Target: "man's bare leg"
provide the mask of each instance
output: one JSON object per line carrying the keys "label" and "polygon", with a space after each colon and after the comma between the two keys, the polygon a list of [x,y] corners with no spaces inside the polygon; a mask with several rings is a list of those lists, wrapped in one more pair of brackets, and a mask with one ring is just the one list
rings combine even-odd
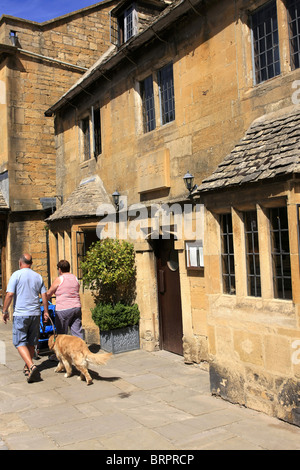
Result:
{"label": "man's bare leg", "polygon": [[34,346],[27,345],[29,346],[20,346],[17,348],[20,355],[23,360],[29,369],[33,365],[33,361],[32,360],[34,356],[35,349]]}
{"label": "man's bare leg", "polygon": [[27,382],[30,383],[35,382],[40,380],[40,374],[37,367],[33,362],[32,360],[34,355],[35,350],[34,346],[20,346],[17,348],[21,357],[25,363],[28,368],[28,373],[24,367],[24,372],[27,377]]}

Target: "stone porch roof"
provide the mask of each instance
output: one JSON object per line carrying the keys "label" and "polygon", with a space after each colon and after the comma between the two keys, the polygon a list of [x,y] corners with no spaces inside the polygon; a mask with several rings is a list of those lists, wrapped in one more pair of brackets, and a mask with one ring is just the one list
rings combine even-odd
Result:
{"label": "stone porch roof", "polygon": [[300,173],[300,106],[294,106],[269,114],[265,115],[257,119],[253,122],[245,135],[231,152],[208,178],[204,179],[198,190],[201,193],[213,190],[218,190],[236,186],[240,186],[246,183],[255,183]]}
{"label": "stone porch roof", "polygon": [[102,204],[111,204],[111,201],[105,189],[101,179],[97,175],[81,180],[79,185],[70,195],[66,202],[53,213],[47,220],[48,222],[52,222],[67,218],[90,217],[95,217],[98,206]]}
{"label": "stone porch roof", "polygon": [[0,189],[0,210],[9,210],[9,206],[7,204],[1,191]]}

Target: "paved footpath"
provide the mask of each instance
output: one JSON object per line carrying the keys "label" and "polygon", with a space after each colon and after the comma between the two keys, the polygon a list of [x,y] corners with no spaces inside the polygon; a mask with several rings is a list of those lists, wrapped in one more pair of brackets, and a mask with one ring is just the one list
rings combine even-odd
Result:
{"label": "paved footpath", "polygon": [[109,451],[126,450],[177,451],[184,452],[202,450],[300,450],[300,428],[288,424],[254,411],[232,404],[210,395],[208,373],[197,366],[184,364],[182,357],[163,351],[151,353],[140,350],[114,355],[105,367],[91,365],[94,384],[90,386],[78,379],[76,374],[70,378],[54,373],[55,364],[45,356],[36,361],[41,372],[42,382],[28,384],[22,372],[23,364],[11,341],[11,324],[0,323],[0,396],[0,450],[104,450]]}

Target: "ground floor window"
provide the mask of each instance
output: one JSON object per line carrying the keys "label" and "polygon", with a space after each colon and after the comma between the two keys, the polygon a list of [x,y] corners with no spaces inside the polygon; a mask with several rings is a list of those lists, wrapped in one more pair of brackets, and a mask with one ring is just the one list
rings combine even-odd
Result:
{"label": "ground floor window", "polygon": [[[287,206],[273,208],[262,208],[258,209],[266,215],[260,218],[260,226],[258,222],[258,214],[257,210],[241,212],[233,221],[241,220],[243,224],[233,223],[232,213],[221,214],[220,219],[221,243],[221,259],[223,292],[231,295],[236,294],[236,285],[238,285],[238,294],[256,297],[262,297],[264,288],[267,296],[273,293],[274,298],[288,300],[292,299],[292,284],[288,216]],[[300,241],[300,225],[298,221],[298,233]],[[264,260],[264,264],[261,263],[261,256]],[[265,282],[262,289],[262,278]]]}
{"label": "ground floor window", "polygon": [[244,213],[245,231],[246,252],[247,272],[247,287],[248,295],[257,297],[261,296],[261,280],[260,271],[259,248],[258,237],[257,216],[256,211],[253,211]]}
{"label": "ground floor window", "polygon": [[231,295],[235,294],[235,272],[234,259],[233,236],[232,217],[230,213],[221,215],[221,241],[222,251],[221,255],[222,259],[222,268],[223,288],[223,292]]}
{"label": "ground floor window", "polygon": [[274,297],[284,299],[292,299],[291,268],[290,259],[289,236],[287,210],[286,206],[278,208],[270,209],[270,221],[271,243],[271,252],[273,268],[274,293]]}
{"label": "ground floor window", "polygon": [[86,229],[82,231],[77,231],[76,234],[76,238],[77,260],[77,277],[80,281],[82,278],[82,271],[80,266],[88,250],[92,244],[93,243],[99,240],[96,233],[96,229],[92,229]]}

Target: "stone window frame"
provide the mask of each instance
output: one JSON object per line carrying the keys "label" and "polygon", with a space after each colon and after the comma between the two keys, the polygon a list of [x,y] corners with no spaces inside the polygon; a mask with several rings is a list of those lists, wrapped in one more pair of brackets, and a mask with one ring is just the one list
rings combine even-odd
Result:
{"label": "stone window frame", "polygon": [[[78,126],[79,132],[79,148],[80,162],[85,163],[93,159],[93,158],[97,159],[103,152],[102,125],[102,120],[101,105],[94,105],[80,117]],[[100,126],[99,133],[95,132],[95,115],[96,111],[99,111],[99,122]],[[88,123],[87,129],[88,131],[88,142],[84,139],[86,138],[84,130],[84,126]],[[96,141],[96,134],[100,134],[100,146]],[[88,143],[88,150],[86,145]]]}
{"label": "stone window frame", "polygon": [[[271,252],[273,268],[274,297],[276,292],[277,292],[276,298],[291,300],[292,296],[292,289],[291,256],[289,237],[288,213],[286,208],[286,213],[282,217],[279,213],[279,211],[284,208],[280,207],[281,208],[272,208],[271,207],[269,216],[270,222],[270,233],[272,241],[271,244]],[[271,219],[272,216],[271,211],[274,211],[274,219],[277,219],[276,226],[272,226]],[[286,222],[287,226],[284,226],[284,222]],[[280,291],[282,295],[278,295]],[[288,296],[290,292],[291,297]]]}
{"label": "stone window frame", "polygon": [[[220,234],[220,244],[221,266],[222,290],[224,294],[229,295],[236,295],[236,284],[235,261],[235,256],[233,234],[233,227],[232,212],[225,212],[219,216]],[[229,230],[228,225],[228,217],[230,217],[231,230]],[[232,244],[232,250],[229,248]]]}
{"label": "stone window frame", "polygon": [[110,41],[114,44],[120,46],[124,44],[128,41],[134,36],[138,33],[138,17],[137,6],[135,2],[126,4],[128,5],[118,13],[111,11],[109,15],[110,15]]}
{"label": "stone window frame", "polygon": [[[300,26],[299,22],[300,16],[300,4],[299,0],[286,0],[287,17],[289,34],[290,57],[291,69],[294,70],[300,68]],[[292,2],[294,5],[296,2],[299,7],[299,11],[295,7],[295,18],[291,18],[289,6],[290,7]],[[293,35],[293,33],[296,29],[296,34]],[[296,42],[297,44],[293,43]]]}
{"label": "stone window frame", "polygon": [[[102,130],[101,107],[99,106],[94,106],[96,107],[92,107],[92,148],[93,154],[96,159],[102,154],[103,148]],[[100,121],[96,120],[96,113],[98,114],[99,112],[99,120]],[[96,121],[99,125],[99,126],[96,130]]]}
{"label": "stone window frame", "polygon": [[50,269],[52,281],[57,277],[57,264],[59,260],[64,259],[68,260],[70,262],[71,270],[77,277],[80,282],[82,278],[80,267],[80,262],[92,243],[99,240],[96,229],[98,224],[93,221],[86,222],[79,219],[78,221],[69,219],[57,223],[49,232],[50,250]]}
{"label": "stone window frame", "polygon": [[135,15],[136,9],[134,4],[131,4],[130,6],[125,9],[123,14],[124,16],[124,42],[126,42],[132,37],[135,35],[136,27],[137,27],[136,22],[136,17]]}
{"label": "stone window frame", "polygon": [[49,232],[49,244],[50,256],[49,260],[50,266],[50,274],[52,281],[57,277],[57,263],[62,259],[66,259],[70,262],[71,272],[73,268],[72,249],[73,244],[72,239],[71,227],[69,225],[69,221],[65,221],[62,223],[56,224],[56,226],[51,228]]}
{"label": "stone window frame", "polygon": [[[253,69],[254,83],[259,84],[271,79],[281,74],[281,63],[279,47],[279,30],[277,9],[276,0],[272,0],[265,3],[251,13],[250,18],[252,53]],[[259,21],[259,16],[264,14],[265,16],[264,21],[268,21],[270,30],[266,30],[267,27],[265,22],[261,23]],[[273,10],[275,14],[274,16],[269,15],[271,10]],[[263,26],[263,32],[261,30]]]}
{"label": "stone window frame", "polygon": [[[287,200],[284,196],[283,198],[276,198],[242,207],[231,207],[229,211],[232,218],[233,242],[235,261],[235,295],[238,297],[247,297],[259,300],[269,299],[287,302],[291,302],[292,299],[275,296],[274,273],[272,258],[271,236],[269,212],[272,209],[284,207],[288,210]],[[259,255],[261,282],[261,296],[257,297],[249,296],[248,290],[247,269],[247,262],[245,236],[245,224],[244,213],[256,210],[257,215],[258,233],[258,241],[259,245],[265,248],[260,251]],[[218,211],[219,221],[219,234],[221,242],[221,216],[228,211]],[[220,260],[220,266],[221,284],[223,287],[222,276],[222,263]],[[232,296],[232,294],[227,293],[222,289],[223,295],[228,295]],[[221,256],[221,244],[220,242],[220,258]],[[293,296],[293,288],[292,290],[292,298]]]}
{"label": "stone window frame", "polygon": [[258,236],[257,213],[256,209],[252,211],[244,211],[244,228],[245,238],[246,254],[247,276],[247,284],[248,296],[261,297],[261,282],[260,261],[259,256],[260,252],[260,248]]}
{"label": "stone window frame", "polygon": [[80,262],[84,259],[85,255],[92,243],[99,241],[96,230],[96,226],[92,225],[86,226],[81,226],[75,229],[76,239],[76,257],[77,277],[80,282],[82,279],[82,274],[80,266]]}
{"label": "stone window frame", "polygon": [[156,127],[156,119],[155,98],[154,87],[153,74],[151,74],[140,81],[140,90],[142,106],[143,118],[143,126],[144,134],[153,131]]}
{"label": "stone window frame", "polygon": [[[171,122],[175,121],[175,100],[174,77],[174,71],[173,62],[169,62],[157,71],[157,81],[159,90],[160,108],[161,126],[165,125]],[[167,74],[168,72],[167,68],[171,68],[171,72],[172,76],[171,84]]]}
{"label": "stone window frame", "polygon": [[291,48],[289,30],[289,15],[287,7],[286,0],[276,0],[276,6],[278,26],[279,42],[280,74],[267,80],[257,83],[255,79],[255,71],[253,53],[253,48],[251,24],[251,15],[257,10],[261,8],[273,0],[251,0],[247,6],[247,8],[241,8],[239,17],[241,22],[245,27],[242,27],[241,32],[241,39],[244,45],[243,53],[249,68],[252,72],[251,74],[245,74],[245,81],[250,88],[259,86],[263,86],[273,80],[298,69],[294,69],[291,57]]}
{"label": "stone window frame", "polygon": [[80,132],[80,151],[81,159],[83,162],[87,161],[91,159],[91,151],[90,142],[91,134],[90,121],[90,117],[87,115],[80,120],[80,126],[79,124]]}
{"label": "stone window frame", "polygon": [[[158,130],[175,122],[176,116],[175,84],[174,73],[174,66],[173,61],[161,61],[153,71],[149,73],[149,71],[145,74],[138,77],[137,76],[136,89],[138,97],[139,107],[139,118],[138,132],[141,134],[148,134],[153,131]],[[173,80],[172,87],[173,111],[174,115],[173,119],[164,122],[163,113],[163,106],[161,94],[160,74],[167,66],[172,66]],[[153,91],[153,97],[155,117],[155,128],[148,130],[145,124],[145,120],[144,115],[145,115],[143,99],[143,83],[148,77],[152,77]]]}

